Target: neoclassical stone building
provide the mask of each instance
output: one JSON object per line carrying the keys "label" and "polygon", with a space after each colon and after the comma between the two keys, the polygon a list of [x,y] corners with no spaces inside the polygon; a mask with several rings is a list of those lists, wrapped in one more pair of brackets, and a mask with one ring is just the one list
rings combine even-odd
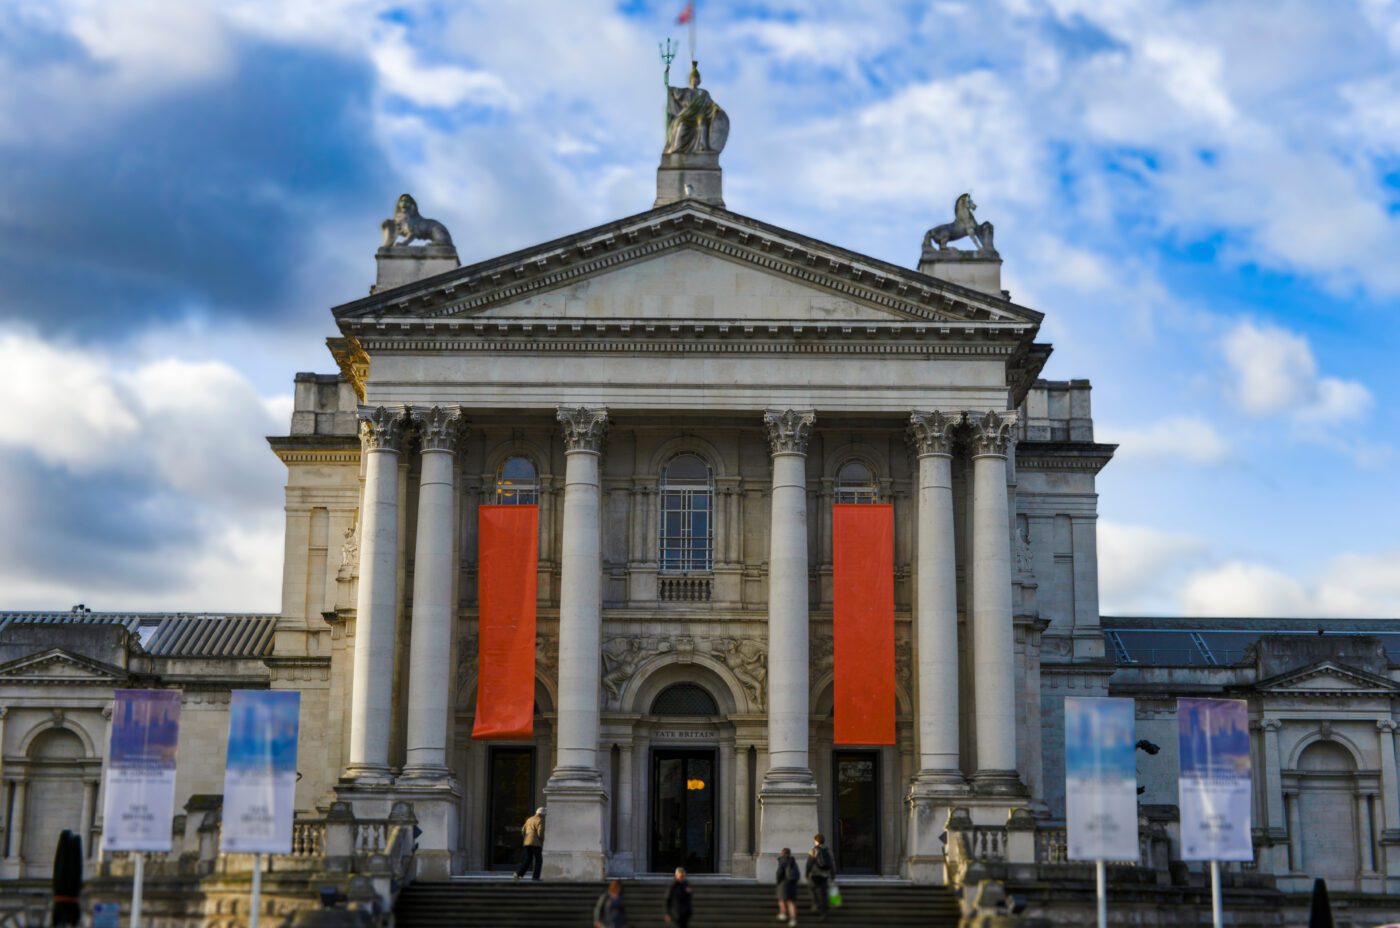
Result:
{"label": "neoclassical stone building", "polygon": [[[369,820],[408,800],[423,831],[415,864],[422,879],[513,867],[522,818],[547,804],[546,873],[575,880],[673,869],[765,878],[775,853],[826,832],[845,871],[941,882],[949,813],[975,841],[977,860],[1053,866],[1063,862],[1063,696],[1135,695],[1142,735],[1165,749],[1142,763],[1145,832],[1173,836],[1175,695],[1242,693],[1257,719],[1257,867],[1296,889],[1319,867],[1362,891],[1400,890],[1400,800],[1394,742],[1400,676],[1376,631],[1400,638],[1400,624],[1333,623],[1326,654],[1271,635],[1289,623],[1181,623],[1099,619],[1095,479],[1115,449],[1094,440],[1088,381],[1041,379],[1052,349],[1037,339],[1042,316],[1004,292],[991,231],[960,198],[953,222],[928,232],[916,268],[896,266],[726,210],[716,151],[667,151],[651,210],[521,251],[460,267],[449,235],[401,198],[369,297],[333,308],[335,374],[297,374],[290,434],[268,440],[287,468],[285,567],[277,616],[120,616],[96,613],[0,614],[0,877],[42,874],[57,827],[101,838],[101,769],[112,688],[173,685],[187,691],[179,763],[176,831],[188,851],[222,782],[228,691],[246,686],[297,689],[303,694],[297,814],[315,820],[336,800]],[[893,743],[837,743],[834,506],[891,505],[894,660],[867,672],[894,689]],[[481,506],[535,506],[533,720],[529,737],[477,738]],[[1204,656],[1215,633],[1238,634],[1239,654]],[[1168,631],[1186,646],[1154,645]]]}

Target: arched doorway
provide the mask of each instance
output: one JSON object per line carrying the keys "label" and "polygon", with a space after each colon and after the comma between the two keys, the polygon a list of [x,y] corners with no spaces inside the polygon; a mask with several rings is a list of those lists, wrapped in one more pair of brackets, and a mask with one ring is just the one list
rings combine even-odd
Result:
{"label": "arched doorway", "polygon": [[[716,871],[717,839],[718,752],[715,746],[690,747],[655,746],[652,750],[650,785],[651,802],[650,871],[665,872],[682,867],[693,873],[712,873]],[[660,719],[711,720],[719,715],[718,703],[706,689],[696,683],[682,682],[665,687],[653,701],[649,714]]]}
{"label": "arched doorway", "polygon": [[1310,877],[1326,879],[1330,890],[1348,890],[1357,889],[1360,866],[1360,848],[1358,842],[1356,764],[1350,750],[1335,741],[1317,741],[1306,748],[1298,758],[1299,816],[1305,826],[1301,830],[1303,868]]}
{"label": "arched doorway", "polygon": [[[27,753],[28,761],[27,792],[22,849],[28,876],[44,876],[51,868],[60,833],[66,828],[80,835],[84,819],[83,805],[87,798],[84,785],[82,760],[87,756],[83,741],[74,733],[60,727],[41,732],[31,743]],[[83,836],[86,854],[87,836]]]}

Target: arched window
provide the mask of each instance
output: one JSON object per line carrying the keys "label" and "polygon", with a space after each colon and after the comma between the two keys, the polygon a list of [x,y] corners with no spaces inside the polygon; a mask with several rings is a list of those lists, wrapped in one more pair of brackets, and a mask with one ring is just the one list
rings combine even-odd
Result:
{"label": "arched window", "polygon": [[713,565],[713,485],[710,466],[695,454],[682,454],[671,460],[662,473],[659,560],[660,570],[664,572],[709,572]]}
{"label": "arched window", "polygon": [[530,458],[523,456],[511,456],[504,462],[497,473],[495,503],[500,504],[536,504],[538,500],[538,478],[535,466]]}
{"label": "arched window", "polygon": [[839,504],[862,504],[878,502],[878,487],[871,469],[864,463],[858,460],[849,460],[838,469],[836,485],[835,502]]}
{"label": "arched window", "polygon": [[651,707],[651,714],[659,716],[712,716],[720,714],[717,704],[712,695],[702,687],[693,683],[678,683],[667,687],[658,694]]}

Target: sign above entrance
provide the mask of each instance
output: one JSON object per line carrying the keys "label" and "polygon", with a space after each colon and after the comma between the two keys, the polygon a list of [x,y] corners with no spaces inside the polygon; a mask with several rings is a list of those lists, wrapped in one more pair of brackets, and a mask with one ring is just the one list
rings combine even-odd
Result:
{"label": "sign above entrance", "polygon": [[714,731],[701,729],[653,729],[652,736],[654,740],[714,740],[717,736]]}

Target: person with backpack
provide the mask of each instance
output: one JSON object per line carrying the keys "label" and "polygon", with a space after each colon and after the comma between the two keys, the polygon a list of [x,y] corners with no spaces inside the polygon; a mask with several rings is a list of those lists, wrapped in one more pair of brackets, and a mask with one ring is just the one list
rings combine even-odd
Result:
{"label": "person with backpack", "polygon": [[622,889],[619,881],[613,880],[609,884],[607,891],[601,895],[595,904],[593,916],[593,922],[594,928],[627,928],[627,921],[622,899]]}
{"label": "person with backpack", "polygon": [[776,878],[778,913],[777,919],[781,921],[786,920],[787,926],[795,926],[797,922],[797,908],[796,904],[800,875],[790,849],[785,847],[781,850],[778,860]]}
{"label": "person with backpack", "polygon": [[805,869],[811,890],[813,911],[817,913],[819,919],[823,921],[827,919],[829,901],[828,897],[830,882],[835,875],[836,868],[833,855],[825,845],[823,834],[816,834],[814,838],[814,844],[809,853]]}
{"label": "person with backpack", "polygon": [[681,928],[687,928],[693,912],[692,890],[686,878],[687,874],[685,868],[675,868],[673,882],[669,885],[665,899],[665,921]]}

